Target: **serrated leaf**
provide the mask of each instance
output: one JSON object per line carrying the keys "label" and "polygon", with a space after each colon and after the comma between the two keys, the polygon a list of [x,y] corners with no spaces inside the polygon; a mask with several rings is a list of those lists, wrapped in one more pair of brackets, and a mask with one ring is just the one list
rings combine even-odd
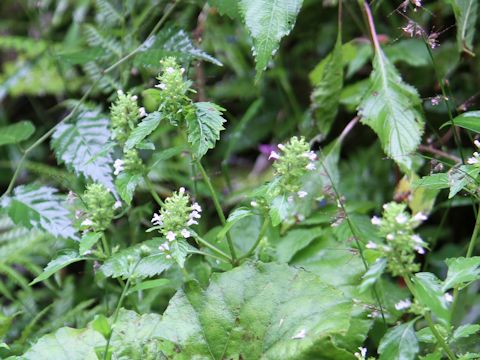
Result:
{"label": "serrated leaf", "polygon": [[460,286],[462,287],[476,280],[480,279],[480,256],[476,256],[468,258],[463,257],[446,259],[445,262],[448,267],[448,271],[447,276],[444,282],[442,287],[444,291],[445,291],[456,286]]}
{"label": "serrated leaf", "polygon": [[222,239],[238,221],[244,218],[254,215],[254,214],[251,210],[251,209],[245,207],[241,207],[232,211],[229,215],[227,219],[227,221],[224,227],[219,231],[217,235],[217,239]]}
{"label": "serrated leaf", "polygon": [[432,273],[424,272],[415,273],[413,280],[415,291],[415,299],[422,305],[429,309],[437,318],[440,322],[446,325],[449,325],[450,314],[447,301],[445,299],[440,280]]}
{"label": "serrated leaf", "polygon": [[273,226],[278,226],[282,222],[287,219],[291,211],[290,210],[294,205],[288,201],[288,197],[285,195],[281,195],[274,198],[270,206],[269,214]]}
{"label": "serrated leaf", "polygon": [[167,286],[171,284],[171,282],[169,279],[165,279],[161,278],[163,279],[159,279],[149,280],[143,281],[130,288],[127,294],[130,294],[137,291],[152,289],[154,288]]}
{"label": "serrated leaf", "polygon": [[[173,260],[166,259],[165,255],[157,248],[166,240],[158,238],[144,242],[120,251],[111,256],[100,268],[100,269],[106,276],[115,278],[120,277],[125,279],[134,275],[137,278],[143,278],[158,275],[167,269],[174,263]],[[150,255],[142,257],[142,246],[147,248]]]}
{"label": "serrated leaf", "polygon": [[[453,124],[456,126],[479,133],[480,133],[480,111],[470,111],[461,114],[454,118],[453,120]],[[452,125],[451,121],[443,124],[442,127]]]}
{"label": "serrated leaf", "polygon": [[159,332],[163,338],[173,342],[183,351],[174,358],[191,358],[236,359],[240,357],[247,359],[277,359],[302,358],[308,354],[310,358],[321,359],[332,348],[325,345],[330,343],[327,338],[332,335],[346,333],[350,324],[351,302],[344,298],[342,292],[324,283],[315,275],[302,270],[276,264],[247,263],[228,272],[214,275],[207,289],[203,291],[197,283],[189,283],[184,290],[180,290],[171,300],[161,322]]}
{"label": "serrated leaf", "polygon": [[102,236],[102,233],[90,232],[88,232],[83,234],[79,244],[79,254],[83,255],[84,254],[94,246]]}
{"label": "serrated leaf", "polygon": [[291,230],[284,236],[280,238],[275,246],[278,259],[281,262],[289,262],[295,255],[297,253],[306,247],[323,233],[323,229],[320,227],[313,227],[315,228],[301,229],[295,229]]}
{"label": "serrated leaf", "polygon": [[421,187],[427,188],[433,190],[438,190],[448,188],[450,187],[449,183],[448,174],[446,173],[438,173],[427,176],[423,177],[414,181],[413,186],[414,188]]}
{"label": "serrated leaf", "polygon": [[136,187],[143,182],[143,174],[133,174],[127,171],[125,171],[120,173],[117,177],[115,182],[116,188],[121,198],[127,205],[131,204]]}
{"label": "serrated leaf", "polygon": [[468,337],[479,332],[480,332],[480,325],[478,324],[466,324],[460,326],[456,329],[455,330],[453,334],[453,339],[455,340],[459,340],[457,339]]}
{"label": "serrated leaf", "polygon": [[87,259],[81,256],[75,250],[70,250],[64,254],[59,256],[53,260],[48,263],[43,272],[30,283],[31,286],[46,279],[65,267],[73,263]]}
{"label": "serrated leaf", "polygon": [[193,251],[197,250],[195,249],[185,241],[181,239],[178,239],[170,244],[170,250],[172,258],[176,261],[180,268],[183,268],[186,260],[187,255]]}
{"label": "serrated leaf", "polygon": [[466,187],[467,185],[475,182],[477,177],[480,173],[480,169],[474,166],[468,165],[462,165],[451,168],[447,174],[450,188],[449,199],[453,198],[456,194]]}
{"label": "serrated leaf", "polygon": [[133,148],[140,143],[157,128],[160,123],[162,116],[160,112],[156,111],[147,115],[135,128],[130,135],[125,145],[125,150],[129,150]]}
{"label": "serrated leaf", "polygon": [[256,60],[257,79],[266,68],[270,60],[278,49],[280,41],[283,37],[289,34],[293,28],[298,14],[302,5],[303,0],[279,0],[275,1],[267,0],[240,0],[238,6],[244,22],[250,33],[253,39],[253,49]]}
{"label": "serrated leaf", "polygon": [[371,265],[366,273],[362,277],[362,281],[359,286],[360,292],[364,292],[372,287],[381,277],[386,267],[387,263],[386,258],[378,258],[376,262]]}
{"label": "serrated leaf", "polygon": [[314,89],[312,95],[312,100],[313,110],[318,130],[325,136],[328,134],[336,116],[340,99],[340,96],[343,85],[343,63],[341,37],[339,34],[337,41],[329,59],[326,63],[320,80]]}
{"label": "serrated leaf", "polygon": [[201,159],[206,153],[210,149],[214,148],[216,141],[220,139],[220,131],[224,130],[223,124],[227,121],[222,116],[223,108],[215,104],[207,102],[199,102],[194,104],[196,111],[196,115],[193,119],[188,119],[187,128],[188,126],[188,141],[192,146],[193,151],[197,159]]}
{"label": "serrated leaf", "polygon": [[378,136],[386,154],[401,166],[403,170],[412,170],[412,161],[410,157],[420,143],[424,125],[424,120],[421,111],[421,101],[417,92],[413,87],[404,83],[396,69],[379,49],[374,57],[373,68],[370,78],[370,86],[358,108],[359,114],[362,118],[362,122],[372,128]]}
{"label": "serrated leaf", "polygon": [[456,20],[457,34],[457,41],[460,51],[465,51],[469,53],[473,53],[473,41],[476,30],[476,25],[478,14],[478,0],[449,0],[453,8]]}
{"label": "serrated leaf", "polygon": [[101,314],[96,316],[94,320],[92,321],[91,325],[93,329],[101,334],[106,338],[111,335],[111,330],[112,330],[108,322],[108,319],[103,315]]}
{"label": "serrated leaf", "polygon": [[34,185],[24,185],[14,188],[13,195],[2,200],[1,204],[15,224],[24,226],[28,228],[33,228],[42,229],[57,237],[76,239],[75,230],[69,217],[70,213],[63,206],[63,197],[57,194],[57,189],[51,187]]}
{"label": "serrated leaf", "polygon": [[[53,135],[51,145],[56,155],[58,161],[66,164],[67,168],[74,170],[76,174],[81,174],[90,179],[103,185],[112,190],[114,189],[111,165],[112,161],[110,153],[110,149],[105,150],[105,146],[110,138],[109,124],[109,120],[105,117],[97,110],[88,110],[82,112],[78,115],[74,124],[66,123],[59,125]],[[104,155],[98,156],[99,152]]]}
{"label": "serrated leaf", "polygon": [[34,133],[35,129],[34,125],[29,121],[22,121],[9,125],[0,127],[0,145],[13,144],[26,140]]}
{"label": "serrated leaf", "polygon": [[419,352],[419,348],[413,325],[414,321],[406,323],[397,326],[387,332],[382,339],[379,345],[378,351],[380,355],[379,360],[414,360],[417,353]]}

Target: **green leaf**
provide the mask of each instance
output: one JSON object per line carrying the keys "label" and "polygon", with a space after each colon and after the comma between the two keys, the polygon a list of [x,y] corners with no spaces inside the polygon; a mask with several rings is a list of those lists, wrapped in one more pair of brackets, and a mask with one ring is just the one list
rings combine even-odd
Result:
{"label": "green leaf", "polygon": [[442,287],[444,291],[457,286],[463,287],[476,280],[480,279],[480,256],[476,256],[468,258],[462,257],[446,259],[445,262],[448,267],[448,271],[447,276],[444,282]]}
{"label": "green leaf", "polygon": [[453,339],[456,340],[463,338],[465,338],[477,333],[480,332],[480,325],[478,324],[467,324],[459,326],[457,329],[456,328],[453,334]]}
{"label": "green leaf", "polygon": [[289,203],[286,195],[282,195],[275,197],[272,202],[270,207],[269,214],[273,226],[277,226],[286,219],[287,219],[291,211],[290,210],[293,206],[293,204]]}
{"label": "green leaf", "polygon": [[75,329],[64,327],[58,330],[54,333],[46,335],[39,339],[22,357],[22,359],[31,360],[96,360],[97,358],[95,351],[95,347],[100,346],[105,344],[105,340],[101,334],[91,329]]}
{"label": "green leaf", "polygon": [[83,234],[79,244],[79,252],[82,256],[84,254],[93,247],[102,236],[102,233],[90,232],[88,232]]}
{"label": "green leaf", "polygon": [[220,131],[224,130],[223,124],[227,121],[222,116],[223,108],[215,104],[207,102],[199,102],[194,104],[196,111],[196,115],[193,119],[188,119],[187,128],[188,126],[188,140],[192,147],[194,153],[197,159],[201,159],[209,149],[214,148],[216,141],[220,139]]}
{"label": "green leaf", "polygon": [[[159,332],[164,339],[174,342],[181,351],[174,358],[248,359],[275,359],[304,358],[331,359],[322,355],[329,355],[328,337],[347,332],[350,322],[351,302],[344,298],[342,292],[324,283],[315,275],[302,270],[276,264],[247,263],[228,272],[214,275],[207,289],[203,291],[197,283],[189,283],[184,290],[180,290],[171,300],[161,322]],[[348,353],[344,351],[345,359],[354,358]]]}
{"label": "green leaf", "polygon": [[96,316],[94,320],[92,321],[91,325],[93,329],[101,334],[107,339],[110,335],[112,330],[109,323],[108,324],[108,319],[103,315],[101,314]]}
{"label": "green leaf", "polygon": [[413,321],[396,326],[387,332],[382,339],[379,345],[378,351],[380,355],[379,360],[414,360],[419,350],[418,342],[415,333],[413,325],[415,325]]}
{"label": "green leaf", "polygon": [[432,273],[425,272],[415,273],[413,280],[415,291],[415,297],[418,302],[429,309],[437,318],[441,322],[446,325],[449,325],[450,313],[446,299],[445,299],[440,280]]}
{"label": "green leaf", "polygon": [[381,277],[386,267],[387,263],[386,258],[378,258],[375,263],[370,266],[367,272],[363,275],[361,285],[360,283],[359,288],[360,292],[364,292],[372,287]]}
{"label": "green leaf", "polygon": [[468,165],[459,165],[451,168],[447,174],[450,188],[449,199],[453,198],[454,196],[468,185],[475,182],[477,177],[480,173],[480,169],[474,166]]}
{"label": "green leaf", "polygon": [[233,19],[235,19],[238,15],[238,3],[240,3],[236,0],[209,0],[209,3],[214,7],[216,7],[221,15],[226,15]]}
{"label": "green leaf", "polygon": [[69,217],[69,212],[63,207],[63,197],[57,194],[57,189],[51,187],[34,185],[22,185],[15,188],[12,196],[3,199],[1,204],[15,224],[31,228],[43,229],[56,237],[60,237],[76,239],[75,230]]}
{"label": "green leaf", "polygon": [[159,287],[163,287],[167,286],[171,284],[171,281],[168,279],[162,279],[164,278],[160,279],[149,280],[141,282],[130,288],[127,294],[130,294],[137,291],[146,290],[155,288]]}
{"label": "green leaf", "polygon": [[302,5],[303,0],[279,0],[275,1],[267,0],[240,0],[238,4],[240,12],[248,30],[253,39],[253,49],[256,60],[257,79],[266,68],[270,60],[278,49],[280,41],[283,37],[289,34],[293,28],[298,14]]}
{"label": "green leaf", "polygon": [[438,190],[448,188],[450,187],[449,181],[447,173],[438,173],[423,177],[413,182],[413,186],[414,188],[418,187],[422,187],[427,188],[433,190]]}
{"label": "green leaf", "polygon": [[[461,114],[454,118],[453,122],[456,126],[478,133],[480,133],[480,111],[470,111]],[[447,126],[451,126],[452,122],[443,123],[442,127]]]}
{"label": "green leaf", "polygon": [[176,261],[180,268],[184,268],[185,261],[188,254],[197,249],[192,248],[186,241],[179,239],[170,244],[170,249],[172,258]]}
{"label": "green leaf", "polygon": [[[52,137],[51,145],[56,155],[58,161],[66,164],[67,168],[74,170],[76,174],[82,174],[96,182],[100,183],[113,191],[114,187],[111,167],[112,159],[110,155],[110,148],[106,153],[104,147],[110,138],[109,124],[109,120],[105,117],[97,110],[88,110],[80,113],[77,117],[75,124],[62,123],[57,128]],[[103,156],[96,156],[102,151]]]}
{"label": "green leaf", "polygon": [[[125,279],[134,276],[138,278],[143,278],[158,275],[167,269],[173,264],[173,260],[168,260],[165,256],[158,248],[165,240],[160,238],[155,238],[155,239],[144,242],[120,251],[111,256],[99,269],[108,277],[112,277],[114,278],[121,277]],[[150,255],[142,257],[142,247],[148,249]]]}
{"label": "green leaf", "polygon": [[116,188],[119,194],[122,199],[127,205],[131,204],[136,187],[143,181],[143,174],[133,174],[127,171],[125,171],[120,173],[117,177],[115,181]]}
{"label": "green leaf", "polygon": [[320,80],[314,89],[312,95],[312,104],[318,130],[325,136],[328,134],[336,116],[340,99],[340,96],[343,85],[343,68],[341,36],[339,35],[332,53],[326,64]]}
{"label": "green leaf", "polygon": [[281,262],[289,262],[298,252],[306,247],[323,233],[323,229],[320,227],[313,227],[315,228],[301,229],[294,229],[289,231],[286,235],[279,239],[279,241],[276,245],[277,259]]}
{"label": "green leaf", "polygon": [[129,137],[125,145],[124,149],[129,150],[133,148],[141,142],[156,129],[162,120],[162,116],[160,112],[156,111],[147,115],[137,126],[132,132]]}
{"label": "green leaf", "polygon": [[18,143],[28,139],[34,133],[35,129],[34,125],[29,121],[22,121],[9,125],[0,127],[0,146],[2,145]]}
{"label": "green leaf", "polygon": [[476,29],[476,24],[478,13],[478,0],[449,0],[453,8],[456,20],[457,34],[457,41],[460,51],[464,51],[469,53],[473,53],[473,41]]}
{"label": "green leaf", "polygon": [[251,216],[255,214],[248,208],[244,207],[240,207],[232,211],[229,215],[227,219],[227,221],[224,227],[219,231],[217,235],[217,239],[221,239],[225,237],[226,235],[235,224],[240,220],[249,216]]}
{"label": "green leaf", "polygon": [[417,92],[413,87],[404,83],[395,68],[380,50],[378,50],[373,61],[373,69],[370,79],[370,87],[361,102],[358,109],[363,123],[371,127],[378,136],[386,154],[401,166],[403,170],[412,170],[413,165],[410,156],[417,148],[420,143],[424,125],[424,120],[421,111],[421,101]]}
{"label": "green leaf", "polygon": [[71,264],[80,261],[88,259],[80,256],[75,250],[71,250],[49,262],[42,273],[32,281],[29,285],[33,285],[44,280],[48,278],[60,270]]}

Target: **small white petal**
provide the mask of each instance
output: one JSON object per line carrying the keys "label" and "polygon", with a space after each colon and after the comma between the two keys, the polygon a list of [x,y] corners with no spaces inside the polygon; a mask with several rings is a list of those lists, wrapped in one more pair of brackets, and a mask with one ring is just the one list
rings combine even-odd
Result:
{"label": "small white petal", "polygon": [[416,221],[422,222],[427,220],[428,219],[426,215],[421,212],[420,212],[416,214],[415,214],[413,218]]}
{"label": "small white petal", "polygon": [[366,245],[365,247],[369,249],[375,249],[379,246],[377,244],[371,241],[369,241]]}
{"label": "small white petal", "polygon": [[184,187],[180,187],[179,190],[179,194],[184,194],[185,192],[185,188]]}
{"label": "small white petal", "polygon": [[196,202],[192,204],[192,210],[194,210],[198,212],[202,212],[202,209],[200,205]]}
{"label": "small white petal", "polygon": [[139,110],[140,117],[146,117],[147,115],[146,111],[144,107],[140,107]]}
{"label": "small white petal", "polygon": [[91,219],[85,219],[81,224],[81,226],[89,226],[93,225],[93,223]]}
{"label": "small white petal", "polygon": [[401,311],[399,310],[404,310],[409,308],[412,304],[410,300],[408,299],[404,299],[406,300],[402,300],[395,304],[395,309]]}
{"label": "small white petal", "polygon": [[173,67],[168,67],[165,71],[169,74],[171,74],[175,71]]}
{"label": "small white petal", "polygon": [[155,87],[161,89],[161,90],[165,90],[166,89],[166,85],[164,83],[160,83],[160,84],[155,85]]}
{"label": "small white petal", "polygon": [[373,216],[371,219],[371,223],[374,225],[378,226],[381,225],[382,220],[378,217],[377,216]]}
{"label": "small white petal", "polygon": [[258,207],[258,203],[256,201],[252,201],[251,200],[250,205],[255,208],[256,207]]}
{"label": "small white petal", "polygon": [[134,95],[130,98],[134,101],[137,101],[138,99],[137,95]]}
{"label": "small white petal", "polygon": [[277,145],[278,149],[282,150],[283,152],[286,148],[285,145],[284,145],[280,143],[280,144]]}
{"label": "small white petal", "polygon": [[172,257],[172,256],[168,254],[164,257],[166,257],[166,259],[171,259]]}
{"label": "small white petal", "polygon": [[474,140],[474,145],[478,148],[480,148],[480,141],[478,140]]}
{"label": "small white petal", "polygon": [[159,214],[154,213],[153,218],[151,220],[152,224],[159,226],[163,225],[163,217]]}
{"label": "small white petal", "polygon": [[411,236],[412,239],[416,244],[421,245],[425,244],[421,237],[419,235],[415,234]]}
{"label": "small white petal", "polygon": [[392,234],[387,234],[386,239],[390,241],[394,240],[394,235]]}
{"label": "small white petal", "polygon": [[425,249],[423,247],[419,246],[414,246],[414,248],[417,252],[418,253],[422,255],[425,254]]}
{"label": "small white petal", "polygon": [[169,231],[166,236],[167,240],[171,242],[171,241],[175,240],[176,236],[176,234],[174,232],[170,231]]}
{"label": "small white petal", "polygon": [[310,171],[312,171],[316,169],[315,163],[311,162],[305,167],[305,168]]}
{"label": "small white petal", "polygon": [[467,163],[473,165],[478,163],[479,161],[478,159],[474,157],[470,157],[467,161]]}
{"label": "small white petal", "polygon": [[297,194],[299,197],[299,198],[303,198],[309,194],[305,191],[298,191]]}
{"label": "small white petal", "polygon": [[189,238],[191,235],[190,231],[186,230],[188,229],[184,229],[181,231],[181,235],[185,238]]}
{"label": "small white petal", "polygon": [[448,292],[444,294],[444,297],[447,302],[453,302],[454,299],[453,296],[449,293]]}
{"label": "small white petal", "polygon": [[202,217],[201,216],[198,211],[194,211],[196,210],[192,211],[189,215],[190,220],[191,219],[196,218],[198,219]]}
{"label": "small white petal", "polygon": [[395,217],[396,222],[399,224],[404,224],[408,221],[408,217],[403,213],[400,214]]}
{"label": "small white petal", "polygon": [[293,336],[292,335],[292,339],[303,339],[306,335],[306,331],[305,329],[301,329],[298,333]]}
{"label": "small white petal", "polygon": [[124,93],[122,90],[117,90],[117,94],[120,96],[125,94]]}
{"label": "small white petal", "polygon": [[196,225],[198,225],[198,222],[197,221],[193,219],[189,219],[187,223],[187,226]]}
{"label": "small white petal", "polygon": [[280,156],[277,152],[273,151],[271,151],[270,156],[269,154],[268,160],[275,159],[279,159],[280,157]]}
{"label": "small white petal", "polygon": [[114,209],[118,209],[122,207],[122,202],[119,200],[118,200],[114,203],[113,208]]}

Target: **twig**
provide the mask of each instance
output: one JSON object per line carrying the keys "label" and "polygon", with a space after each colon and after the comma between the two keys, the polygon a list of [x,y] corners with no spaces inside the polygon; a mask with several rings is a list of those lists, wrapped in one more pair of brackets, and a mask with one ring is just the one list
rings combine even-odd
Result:
{"label": "twig", "polygon": [[462,161],[460,158],[454,155],[445,152],[435,148],[431,146],[421,144],[418,146],[418,150],[422,152],[427,152],[453,161],[456,163],[461,163]]}

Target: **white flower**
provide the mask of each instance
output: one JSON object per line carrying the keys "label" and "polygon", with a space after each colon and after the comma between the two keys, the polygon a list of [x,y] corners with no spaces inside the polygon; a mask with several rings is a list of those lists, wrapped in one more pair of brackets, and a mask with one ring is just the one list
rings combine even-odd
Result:
{"label": "white flower", "polygon": [[161,90],[165,90],[166,89],[166,85],[164,83],[160,83],[160,84],[155,85],[155,87],[161,89]]}
{"label": "white flower", "polygon": [[381,225],[381,221],[382,222],[380,218],[376,216],[373,216],[371,219],[371,223],[374,225],[378,226]]}
{"label": "white flower", "polygon": [[159,214],[154,213],[153,218],[151,220],[152,224],[159,226],[163,225],[163,219],[161,215]]}
{"label": "white flower", "polygon": [[256,207],[258,207],[258,203],[256,201],[252,201],[251,200],[250,205],[255,208]]}
{"label": "white flower", "polygon": [[181,235],[185,238],[189,238],[191,235],[190,231],[186,229],[184,229],[181,231]]}
{"label": "white flower", "polygon": [[117,90],[117,94],[120,96],[125,94],[124,93],[122,90]]}
{"label": "white flower", "polygon": [[304,152],[303,156],[308,158],[311,161],[315,161],[317,158],[317,156],[314,151],[310,151],[305,153]]}
{"label": "white flower", "polygon": [[114,210],[118,209],[122,207],[122,202],[119,200],[118,200],[114,203],[113,208]]}
{"label": "white flower", "polygon": [[360,352],[355,352],[354,355],[357,359],[361,360],[365,360],[366,358],[367,353],[367,349],[362,347],[358,347],[358,350],[359,348]]}
{"label": "white flower", "polygon": [[401,311],[399,310],[404,310],[409,308],[412,304],[410,300],[408,299],[404,299],[406,300],[402,300],[395,304],[395,309]]}
{"label": "white flower", "polygon": [[308,164],[307,164],[305,168],[310,171],[312,171],[316,169],[315,163],[311,162]]}
{"label": "white flower", "polygon": [[198,225],[198,222],[195,220],[191,218],[191,219],[188,220],[187,225],[188,226],[194,225]]}
{"label": "white flower", "polygon": [[275,151],[271,151],[270,156],[269,154],[268,160],[275,159],[279,159],[280,157],[280,155]]}
{"label": "white flower", "polygon": [[195,210],[193,211],[189,214],[189,218],[192,219],[197,218],[197,219],[201,218],[201,216],[198,211]]}
{"label": "white flower", "polygon": [[144,107],[140,107],[139,110],[140,117],[146,117],[147,115],[146,111]]}
{"label": "white flower", "polygon": [[283,151],[286,149],[285,145],[281,144],[279,144],[277,145],[278,149],[279,149]]}
{"label": "white flower", "polygon": [[134,95],[130,98],[134,101],[137,101],[138,99],[137,95]]}
{"label": "white flower", "polygon": [[299,197],[299,198],[303,198],[309,194],[305,191],[298,191],[297,194]]}
{"label": "white flower", "polygon": [[165,242],[159,246],[159,250],[163,252],[166,251],[170,250],[169,249],[169,247],[168,242]]}
{"label": "white flower", "polygon": [[196,202],[192,204],[192,210],[194,210],[198,212],[202,212],[202,209],[200,205]]}
{"label": "white flower", "polygon": [[419,245],[423,245],[424,243],[424,242],[420,236],[416,234],[415,234],[411,236],[412,240],[417,244]]}
{"label": "white flower", "polygon": [[423,247],[416,245],[418,246],[414,246],[414,248],[417,252],[418,253],[422,255],[425,254],[425,249]]}
{"label": "white flower", "polygon": [[480,141],[478,140],[474,140],[474,145],[478,148],[480,148]]}
{"label": "white flower", "polygon": [[172,256],[168,254],[164,257],[166,257],[166,259],[171,259],[172,257]]}
{"label": "white flower", "polygon": [[93,225],[93,221],[90,219],[85,219],[81,224],[81,226],[91,226]]}
{"label": "white flower", "polygon": [[420,222],[425,221],[429,218],[424,214],[422,212],[418,212],[418,213],[414,215],[413,220]]}
{"label": "white flower", "polygon": [[179,194],[184,194],[185,192],[185,188],[184,187],[180,187],[179,190]]}
{"label": "white flower", "polygon": [[180,68],[180,74],[182,74],[186,71],[185,70],[184,68]]}
{"label": "white flower", "polygon": [[379,246],[377,244],[371,241],[369,241],[366,245],[365,247],[369,249],[375,249]]}
{"label": "white flower", "polygon": [[169,230],[166,236],[167,240],[171,242],[171,241],[175,240],[176,236],[176,234],[174,232],[170,231]]}
{"label": "white flower", "polygon": [[401,213],[395,217],[396,222],[399,224],[404,224],[408,221],[408,217],[403,213]]}
{"label": "white flower", "polygon": [[390,241],[394,240],[394,235],[390,233],[391,234],[387,234],[386,239]]}
{"label": "white flower", "polygon": [[467,161],[467,163],[472,165],[476,164],[480,162],[479,159],[478,159],[475,157],[470,157]]}
{"label": "white flower", "polygon": [[453,296],[449,293],[448,292],[444,294],[444,297],[447,302],[453,302],[454,299]]}
{"label": "white flower", "polygon": [[306,335],[306,331],[305,329],[301,329],[298,333],[293,336],[292,335],[292,339],[303,339]]}
{"label": "white flower", "polygon": [[175,71],[173,67],[167,67],[165,71],[169,74],[171,74]]}
{"label": "white flower", "polygon": [[124,161],[120,159],[116,159],[114,163],[114,175],[119,175],[124,169]]}

